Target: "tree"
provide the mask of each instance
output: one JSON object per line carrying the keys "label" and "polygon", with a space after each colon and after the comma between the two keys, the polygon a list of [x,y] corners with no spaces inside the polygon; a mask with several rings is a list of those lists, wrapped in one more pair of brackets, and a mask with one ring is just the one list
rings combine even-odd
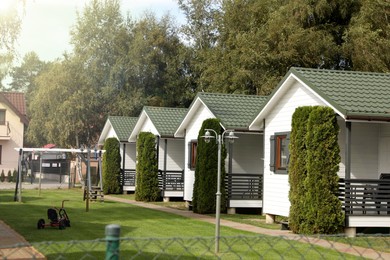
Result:
{"label": "tree", "polygon": [[26,93],[27,98],[35,89],[35,82],[36,77],[40,74],[40,72],[44,70],[47,64],[39,59],[38,55],[34,52],[28,52],[24,57],[21,65],[12,68],[10,75],[12,77],[12,81],[10,84],[11,88],[10,89],[14,91],[20,91]]}
{"label": "tree", "polygon": [[342,205],[337,195],[339,178],[337,174],[339,169],[340,157],[340,149],[338,145],[338,135],[339,129],[334,111],[328,107],[315,107],[309,115],[307,126],[306,140],[307,154],[307,165],[306,163],[307,176],[304,181],[304,184],[306,192],[303,201],[305,215],[303,216],[300,230],[302,233],[317,234],[331,234],[340,232],[344,224],[344,216],[342,212]]}
{"label": "tree", "polygon": [[305,187],[304,182],[307,177],[307,152],[306,137],[308,129],[307,125],[310,114],[314,107],[305,106],[307,107],[298,107],[293,114],[292,119],[291,131],[289,149],[290,153],[289,172],[289,183],[290,187],[289,194],[290,205],[289,222],[289,228],[295,233],[301,233],[301,226],[304,222],[304,219],[306,215],[306,208],[304,203],[304,199],[307,191]]}
{"label": "tree", "polygon": [[360,11],[353,16],[349,27],[343,38],[346,43],[344,47],[346,53],[351,57],[353,69],[356,70],[378,72],[390,72],[390,23],[389,19],[390,15],[390,3],[385,0],[378,0],[374,1],[366,0],[362,0]]}
{"label": "tree", "polygon": [[53,63],[43,72],[36,78],[36,91],[32,93],[30,105],[30,122],[27,134],[28,141],[35,145],[43,145],[47,143],[55,143],[64,147],[79,147],[82,143],[88,146],[95,144],[97,133],[102,129],[99,123],[101,115],[96,107],[98,94],[93,91],[88,78],[85,74],[80,63],[77,63],[72,60],[65,59],[64,61]]}
{"label": "tree", "polygon": [[135,193],[137,201],[157,201],[160,197],[160,190],[158,186],[158,166],[156,144],[156,139],[155,135],[149,132],[141,132],[138,137],[137,144],[137,155],[136,178],[136,189]]}
{"label": "tree", "polygon": [[8,73],[14,59],[16,52],[15,48],[15,44],[20,32],[21,28],[21,22],[20,15],[18,11],[19,4],[25,2],[19,1],[12,1],[7,9],[0,11],[0,89],[4,87],[1,84],[1,82]]}
{"label": "tree", "polygon": [[103,155],[103,163],[102,167],[103,177],[103,188],[104,194],[120,194],[122,191],[122,187],[120,183],[120,175],[121,171],[120,167],[121,157],[119,149],[119,141],[115,138],[107,138],[104,144],[104,148],[105,152]]}
{"label": "tree", "polygon": [[[216,202],[215,195],[217,191],[218,154],[218,144],[215,142],[206,143],[202,137],[205,133],[205,129],[214,129],[219,134],[223,133],[218,119],[206,119],[203,123],[198,135],[197,156],[196,160],[195,179],[193,191],[193,211],[202,214],[215,212],[216,206]],[[224,181],[226,173],[224,163],[226,156],[226,151],[223,146],[221,157],[221,212],[226,211],[226,195]]]}

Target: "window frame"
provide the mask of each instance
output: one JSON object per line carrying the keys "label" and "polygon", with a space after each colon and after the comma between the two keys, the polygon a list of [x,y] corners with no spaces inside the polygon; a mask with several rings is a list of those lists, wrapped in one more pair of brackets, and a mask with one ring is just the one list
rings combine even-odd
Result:
{"label": "window frame", "polygon": [[[271,149],[270,150],[271,154],[270,155],[270,170],[276,174],[287,174],[288,172],[288,166],[290,157],[289,148],[290,136],[290,132],[277,132],[273,134],[275,135],[271,135],[270,140]],[[285,167],[281,165],[282,161],[282,157],[281,159],[282,153],[282,146],[281,146],[283,141],[285,141],[285,145],[286,149],[284,153],[286,157],[286,163]]]}
{"label": "window frame", "polygon": [[6,109],[0,109],[0,113],[4,113],[4,121],[1,121],[0,119],[0,125],[6,125]]}
{"label": "window frame", "polygon": [[196,139],[192,139],[194,140],[190,140],[190,141],[188,144],[188,168],[191,170],[195,170],[196,167],[197,151],[198,140]]}

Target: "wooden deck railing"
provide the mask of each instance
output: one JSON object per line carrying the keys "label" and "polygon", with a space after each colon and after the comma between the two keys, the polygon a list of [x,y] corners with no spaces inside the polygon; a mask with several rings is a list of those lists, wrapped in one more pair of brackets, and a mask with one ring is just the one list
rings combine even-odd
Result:
{"label": "wooden deck railing", "polygon": [[342,202],[343,208],[347,216],[376,215],[385,215],[390,214],[390,180],[372,179],[340,179],[339,184],[339,198]]}
{"label": "wooden deck railing", "polygon": [[230,174],[226,174],[225,181],[225,187],[228,200],[262,200],[263,188],[263,174],[247,174],[249,173],[241,174],[237,174],[234,173]]}
{"label": "wooden deck railing", "polygon": [[121,177],[120,182],[122,186],[135,186],[136,184],[136,170],[134,169],[122,169],[121,172]]}
{"label": "wooden deck railing", "polygon": [[184,191],[184,170],[167,170],[169,171],[158,170],[159,182],[159,188],[163,191]]}

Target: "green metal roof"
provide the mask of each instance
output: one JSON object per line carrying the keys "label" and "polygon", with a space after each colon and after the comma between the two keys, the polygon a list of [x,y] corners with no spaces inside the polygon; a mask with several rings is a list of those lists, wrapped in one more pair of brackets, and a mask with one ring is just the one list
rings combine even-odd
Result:
{"label": "green metal roof", "polygon": [[378,73],[350,71],[299,68],[291,68],[290,72],[297,76],[302,81],[316,92],[324,99],[346,116],[351,118],[356,117],[373,117],[382,118],[380,117],[390,118],[390,73]]}
{"label": "green metal roof", "polygon": [[138,119],[137,117],[114,116],[109,116],[108,119],[110,122],[113,128],[119,139],[119,141],[123,142],[127,142],[130,135]]}
{"label": "green metal roof", "polygon": [[144,106],[144,110],[160,134],[161,137],[173,137],[175,132],[177,129],[188,110],[187,108],[176,108],[160,107],[156,107]]}
{"label": "green metal roof", "polygon": [[258,113],[259,109],[263,106],[263,103],[267,100],[267,96],[247,95],[229,94],[207,93],[201,92],[197,95],[216,117],[221,120],[221,124],[227,129],[248,129],[249,125]]}

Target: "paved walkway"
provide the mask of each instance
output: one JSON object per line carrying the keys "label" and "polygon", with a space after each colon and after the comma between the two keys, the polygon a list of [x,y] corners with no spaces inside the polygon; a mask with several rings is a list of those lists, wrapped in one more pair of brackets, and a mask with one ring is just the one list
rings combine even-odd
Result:
{"label": "paved walkway", "polygon": [[[287,230],[273,230],[235,222],[221,219],[221,226],[224,226],[240,230],[252,232],[258,234],[281,237],[285,239],[295,240],[301,242],[336,250],[343,253],[348,253],[352,255],[359,256],[371,259],[390,259],[390,253],[379,252],[374,250],[361,247],[353,246],[346,244],[334,242],[318,238],[297,235]],[[33,248],[28,245],[26,240],[2,221],[0,219],[0,259],[45,259],[42,255]],[[190,211],[180,210],[161,206],[149,203],[145,203],[106,195],[105,199],[134,205],[161,211],[199,220],[215,224],[215,218],[205,215],[197,214]],[[22,243],[27,245],[26,247],[15,249],[9,247],[18,243]]]}
{"label": "paved walkway", "polygon": [[[343,253],[347,253],[353,255],[363,257],[370,259],[390,259],[390,253],[380,252],[371,249],[340,243],[318,238],[298,235],[286,230],[276,230],[263,228],[241,223],[220,219],[220,225],[240,230],[252,232],[258,234],[262,234],[272,236],[283,237],[284,239],[288,239],[319,246],[330,249],[333,249]],[[188,211],[170,208],[149,203],[145,203],[106,195],[105,199],[134,205],[170,213],[211,223],[215,223],[215,218],[205,215],[193,213],[192,211]]]}

